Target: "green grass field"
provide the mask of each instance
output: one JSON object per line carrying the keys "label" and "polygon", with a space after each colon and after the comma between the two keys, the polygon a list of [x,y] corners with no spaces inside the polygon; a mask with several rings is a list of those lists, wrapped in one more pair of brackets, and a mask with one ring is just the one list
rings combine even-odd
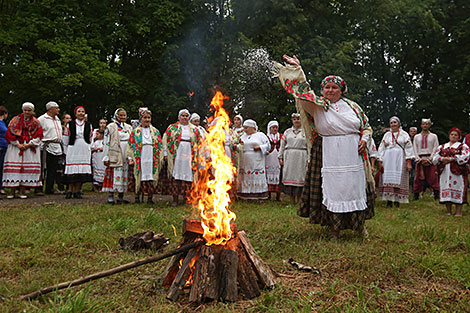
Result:
{"label": "green grass field", "polygon": [[[245,202],[234,203],[232,210],[237,214],[238,229],[245,230],[258,253],[280,276],[275,289],[263,291],[259,298],[230,304],[214,303],[193,307],[184,300],[178,303],[168,301],[157,279],[168,260],[147,265],[63,291],[49,294],[38,300],[19,302],[18,296],[53,284],[78,278],[150,255],[150,252],[130,253],[119,249],[118,238],[150,229],[163,233],[172,240],[167,250],[174,248],[180,240],[182,220],[192,214],[190,207],[172,207],[167,204],[113,206],[100,205],[88,206],[51,205],[4,209],[0,209],[0,312],[184,312],[188,311],[219,312],[470,312],[470,209],[465,205],[463,218],[445,216],[445,208],[428,197],[397,208],[386,208],[383,202],[378,202],[375,218],[366,222],[371,241],[365,241],[353,231],[344,231],[339,239],[329,239],[328,231],[297,216],[296,209],[284,203],[267,202],[263,205]],[[301,263],[319,268],[320,273],[302,273],[287,265],[282,261],[290,257]],[[176,227],[177,233],[175,237],[172,225]]]}

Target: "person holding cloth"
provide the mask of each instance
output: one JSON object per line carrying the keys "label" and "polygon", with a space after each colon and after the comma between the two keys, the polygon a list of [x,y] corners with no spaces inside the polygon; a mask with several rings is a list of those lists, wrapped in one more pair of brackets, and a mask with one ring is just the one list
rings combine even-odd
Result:
{"label": "person holding cloth", "polygon": [[290,64],[284,65],[274,63],[278,70],[277,74],[284,89],[296,99],[296,104],[301,115],[302,122],[310,148],[310,159],[298,214],[303,217],[309,217],[311,223],[329,226],[332,237],[337,238],[341,229],[351,229],[360,232],[365,237],[369,237],[364,225],[366,219],[370,219],[374,214],[372,196],[375,189],[367,148],[367,144],[372,134],[367,117],[359,105],[344,96],[348,91],[347,84],[340,76],[330,75],[324,78],[321,83],[322,96],[317,96],[310,87],[297,57],[290,57],[285,54],[284,59]]}

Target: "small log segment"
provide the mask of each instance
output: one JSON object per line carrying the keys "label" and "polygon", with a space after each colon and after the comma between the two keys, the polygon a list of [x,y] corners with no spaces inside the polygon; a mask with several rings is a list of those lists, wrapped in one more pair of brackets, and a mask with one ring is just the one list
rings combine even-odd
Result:
{"label": "small log segment", "polygon": [[[168,299],[175,301],[182,295],[185,287],[190,288],[189,295],[189,301],[193,303],[202,303],[210,301],[219,301],[234,302],[240,299],[251,299],[260,295],[260,289],[273,287],[275,283],[275,275],[266,263],[258,256],[244,231],[238,231],[236,225],[232,225],[233,237],[224,245],[203,246],[197,249],[191,250],[184,254],[175,255],[170,261],[162,276],[162,285],[168,289],[167,294]],[[203,231],[200,221],[194,220],[185,220],[183,227],[183,244],[200,239]]]}
{"label": "small log segment", "polygon": [[119,239],[119,243],[123,249],[129,249],[134,251],[144,249],[157,250],[161,250],[165,246],[169,244],[169,239],[164,237],[161,233],[155,235],[152,230],[148,230],[148,231],[140,233],[135,234],[128,237]]}

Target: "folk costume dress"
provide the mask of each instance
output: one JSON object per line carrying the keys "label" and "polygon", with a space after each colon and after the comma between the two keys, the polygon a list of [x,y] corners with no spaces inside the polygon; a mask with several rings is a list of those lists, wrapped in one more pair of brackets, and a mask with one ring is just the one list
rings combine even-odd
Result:
{"label": "folk costume dress", "polygon": [[[362,230],[365,220],[372,218],[374,214],[373,203],[373,193],[375,188],[367,148],[363,154],[358,155],[358,148],[360,140],[369,141],[373,132],[368,123],[368,119],[358,104],[344,97],[334,104],[324,97],[315,95],[311,89],[300,66],[274,64],[280,70],[277,75],[286,91],[296,98],[296,104],[301,115],[302,124],[309,139],[309,144],[311,148],[310,159],[298,213],[302,217],[309,217],[311,223],[326,225],[337,231],[345,229]],[[314,103],[314,117],[305,111],[300,103],[301,100]],[[339,78],[334,76],[328,76],[324,81]],[[343,80],[337,84],[345,85]]]}
{"label": "folk costume dress", "polygon": [[414,155],[416,156],[415,175],[413,185],[413,193],[419,193],[424,191],[424,185],[426,181],[434,191],[439,191],[439,179],[437,173],[437,167],[433,164],[423,165],[420,161],[424,159],[432,161],[434,155],[439,145],[438,138],[436,134],[430,132],[426,134],[422,133],[415,135],[413,142]]}
{"label": "folk costume dress", "polygon": [[159,178],[159,175],[163,159],[163,143],[159,131],[154,127],[150,125],[150,127],[143,128],[141,125],[131,132],[127,149],[127,154],[134,162],[134,170],[133,174],[135,178],[135,190],[137,194],[155,194]]}
{"label": "folk costume dress", "polygon": [[190,190],[193,180],[197,179],[197,159],[202,139],[198,129],[193,124],[183,125],[177,122],[168,126],[163,138],[164,156],[167,156],[167,172],[170,179],[170,188],[169,193],[173,195],[184,195]]}
{"label": "folk costume dress", "polygon": [[102,184],[104,179],[104,175],[106,168],[103,161],[104,155],[104,140],[102,139],[95,139],[91,146],[91,149],[103,149],[100,151],[92,152],[92,162],[93,180],[93,184],[97,185],[101,185]]}
{"label": "folk costume dress", "polygon": [[0,120],[0,190],[3,190],[3,184],[2,186],[3,176],[3,170],[5,157],[7,150],[8,146],[8,142],[5,138],[6,133],[8,128],[5,123],[4,120]]}
{"label": "folk costume dress", "polygon": [[281,144],[281,136],[279,132],[275,134],[271,134],[269,130],[271,126],[276,125],[278,126],[277,122],[272,124],[271,125],[271,121],[268,125],[268,134],[267,136],[270,144],[270,148],[266,155],[266,174],[268,186],[268,191],[273,192],[278,192],[279,190],[281,167],[279,161],[279,152]]}
{"label": "folk costume dress", "polygon": [[75,119],[68,123],[63,136],[63,144],[66,155],[64,177],[64,183],[70,184],[71,183],[79,183],[92,182],[91,157],[91,149],[92,125],[84,120],[80,121]]}
{"label": "folk costume dress", "polygon": [[282,137],[279,154],[279,158],[285,162],[282,171],[282,188],[283,192],[289,195],[297,196],[301,195],[303,186],[305,181],[305,177],[307,168],[307,143],[305,134],[302,128],[298,128],[291,127],[285,131]]}
{"label": "folk costume dress", "polygon": [[114,192],[123,193],[128,190],[128,159],[126,154],[129,140],[132,128],[129,124],[116,121],[108,125],[105,132],[104,143],[104,155],[103,162],[109,161],[109,165],[105,171],[105,176],[102,190],[105,192]]}
{"label": "folk costume dress", "polygon": [[[268,199],[268,188],[266,176],[266,171],[265,156],[270,147],[269,141],[265,134],[258,132],[251,135],[244,133],[240,138],[243,143],[243,152],[240,159],[240,165],[238,175],[238,181],[237,194],[240,199]],[[257,145],[262,149],[259,151],[255,151],[253,147]]]}
{"label": "folk costume dress", "polygon": [[413,148],[410,137],[407,132],[400,128],[397,132],[388,131],[384,136],[379,146],[377,155],[377,159],[382,162],[384,169],[383,173],[379,177],[378,191],[380,200],[390,201],[402,203],[409,203],[409,176],[406,165],[406,161],[414,158]]}
{"label": "folk costume dress", "polygon": [[[39,187],[43,185],[40,179],[41,169],[40,151],[39,146],[43,137],[43,131],[39,121],[35,117],[31,117],[25,120],[23,112],[13,118],[10,122],[4,138],[8,141],[8,148],[5,156],[3,172],[3,187]],[[24,144],[29,143],[32,147],[22,152],[17,146],[19,144]]]}
{"label": "folk costume dress", "polygon": [[[433,164],[437,165],[440,179],[440,203],[448,203],[463,204],[467,203],[468,173],[466,166],[470,158],[470,150],[468,146],[460,142],[456,142],[452,146],[449,142],[438,147],[433,157]],[[444,165],[441,162],[443,157],[452,157],[452,162]]]}

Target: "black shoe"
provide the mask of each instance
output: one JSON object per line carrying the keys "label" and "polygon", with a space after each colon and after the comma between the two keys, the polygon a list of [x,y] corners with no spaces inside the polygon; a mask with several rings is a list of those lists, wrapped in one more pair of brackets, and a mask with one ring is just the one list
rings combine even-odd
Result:
{"label": "black shoe", "polygon": [[419,200],[419,193],[414,193],[413,196],[413,201],[415,201]]}
{"label": "black shoe", "polygon": [[434,200],[439,200],[439,191],[435,190],[434,191]]}
{"label": "black shoe", "polygon": [[393,205],[392,201],[387,201],[386,207],[387,206],[388,207],[392,207]]}
{"label": "black shoe", "polygon": [[78,199],[82,199],[83,198],[80,192],[75,193],[73,194],[73,198]]}
{"label": "black shoe", "polygon": [[72,193],[70,192],[66,192],[66,194],[65,198],[67,199],[71,199],[72,197]]}

